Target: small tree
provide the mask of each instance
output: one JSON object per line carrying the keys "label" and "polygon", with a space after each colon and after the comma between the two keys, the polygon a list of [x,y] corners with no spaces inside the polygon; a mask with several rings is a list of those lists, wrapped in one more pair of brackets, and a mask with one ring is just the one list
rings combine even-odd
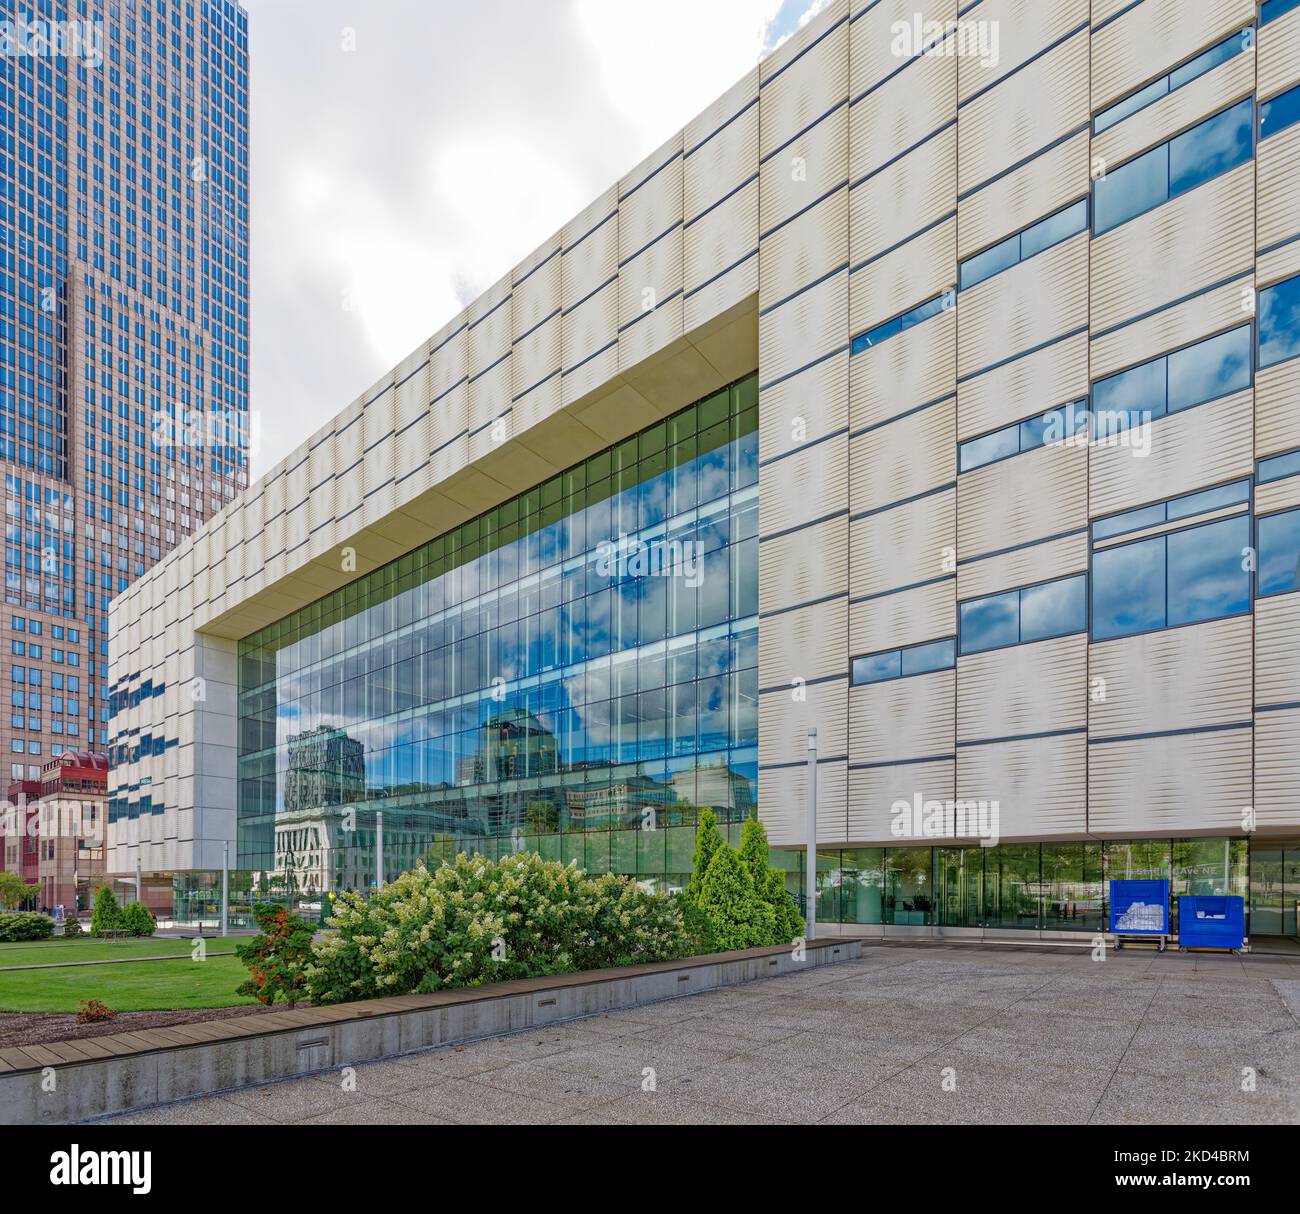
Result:
{"label": "small tree", "polygon": [[713,809],[706,807],[700,810],[691,876],[686,891],[687,899],[698,903],[704,877],[714,856],[719,850],[726,849],[728,845],[718,825]]}
{"label": "small tree", "polygon": [[804,923],[793,900],[786,891],[783,873],[770,865],[770,850],[765,828],[759,819],[751,818],[743,825],[739,855],[749,870],[759,895],[772,907],[774,920],[774,944],[791,942],[803,935]]}
{"label": "small tree", "polygon": [[699,905],[710,920],[718,949],[735,950],[770,945],[775,937],[775,918],[773,910],[756,886],[750,871],[736,850],[724,844],[713,855],[700,887]]}
{"label": "small tree", "polygon": [[98,936],[107,931],[122,929],[122,910],[110,886],[102,884],[96,892],[93,904],[91,921],[92,933]]}
{"label": "small tree", "polygon": [[40,893],[41,888],[39,884],[28,885],[17,872],[0,871],[0,908],[15,910]]}
{"label": "small tree", "polygon": [[237,946],[237,954],[250,971],[250,979],[239,987],[237,993],[252,996],[265,1005],[284,1000],[292,1006],[306,994],[304,970],[312,958],[313,925],[279,905],[255,904],[254,915],[262,934]]}
{"label": "small tree", "polygon": [[131,935],[141,937],[152,936],[156,929],[156,921],[154,916],[143,903],[135,902],[128,906],[121,912],[120,927]]}

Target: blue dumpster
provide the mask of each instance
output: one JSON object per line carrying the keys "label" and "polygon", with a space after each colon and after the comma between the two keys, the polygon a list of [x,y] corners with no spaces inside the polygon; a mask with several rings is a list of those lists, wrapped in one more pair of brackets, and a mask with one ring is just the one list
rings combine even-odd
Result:
{"label": "blue dumpster", "polygon": [[1116,937],[1116,948],[1123,937],[1157,937],[1162,951],[1170,931],[1169,920],[1169,880],[1144,879],[1140,880],[1111,880],[1109,884],[1110,900],[1110,930]]}
{"label": "blue dumpster", "polygon": [[1194,948],[1242,949],[1244,943],[1244,899],[1239,896],[1211,896],[1200,895],[1179,897],[1179,948]]}

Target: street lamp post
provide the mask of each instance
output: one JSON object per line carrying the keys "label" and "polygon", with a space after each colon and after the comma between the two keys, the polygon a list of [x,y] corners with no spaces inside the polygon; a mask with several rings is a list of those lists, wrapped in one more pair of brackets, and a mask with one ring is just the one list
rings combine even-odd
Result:
{"label": "street lamp post", "polygon": [[807,852],[806,869],[806,940],[811,941],[816,938],[816,866],[817,844],[817,730],[813,726],[807,733],[807,772],[806,827]]}

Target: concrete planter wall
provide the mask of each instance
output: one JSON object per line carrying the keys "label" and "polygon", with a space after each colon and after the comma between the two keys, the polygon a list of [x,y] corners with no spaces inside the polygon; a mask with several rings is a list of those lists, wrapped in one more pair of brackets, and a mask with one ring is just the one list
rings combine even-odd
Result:
{"label": "concrete planter wall", "polygon": [[0,1124],[63,1124],[380,1059],[425,1049],[519,1031],[565,1019],[615,1010],[860,957],[861,941],[837,936],[811,943],[801,961],[788,948],[747,950],[648,965],[496,984],[471,990],[409,996],[254,1016],[40,1046],[0,1048]]}

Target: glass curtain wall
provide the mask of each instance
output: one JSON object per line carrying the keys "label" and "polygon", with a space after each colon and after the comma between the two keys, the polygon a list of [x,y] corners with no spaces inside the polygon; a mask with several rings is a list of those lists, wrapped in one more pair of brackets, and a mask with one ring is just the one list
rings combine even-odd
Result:
{"label": "glass curtain wall", "polygon": [[525,848],[596,871],[630,873],[658,887],[676,887],[690,871],[698,807],[710,805],[733,836],[757,807],[758,389],[753,374],[243,640],[239,660],[239,862],[263,897],[281,893],[309,908],[333,890],[369,888],[376,878],[377,815],[381,810],[386,879],[419,861],[470,849],[492,854]]}
{"label": "glass curtain wall", "polygon": [[[1173,928],[1177,930],[1177,897],[1190,894],[1252,895],[1253,909],[1252,933],[1295,931],[1295,896],[1300,887],[1300,851],[1250,852],[1246,839],[1213,839],[1003,844],[996,847],[822,848],[818,851],[818,916],[821,921],[868,925],[929,926],[1094,932],[1109,928],[1108,881],[1113,879],[1162,877],[1171,881]],[[773,862],[787,873],[787,890],[803,905],[804,850],[773,848]],[[1285,858],[1290,857],[1291,885],[1284,878]]]}

